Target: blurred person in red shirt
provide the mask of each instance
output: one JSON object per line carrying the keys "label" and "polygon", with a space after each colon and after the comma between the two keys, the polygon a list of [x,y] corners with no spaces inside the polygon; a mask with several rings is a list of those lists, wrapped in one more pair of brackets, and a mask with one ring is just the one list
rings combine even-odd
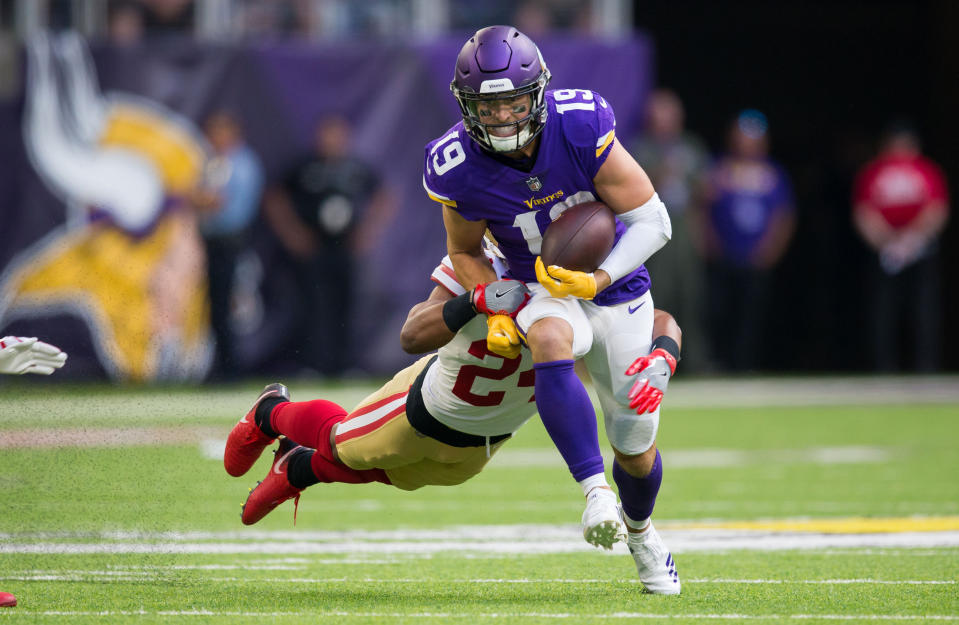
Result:
{"label": "blurred person in red shirt", "polygon": [[853,219],[856,229],[877,257],[872,283],[873,341],[875,364],[880,371],[892,371],[899,367],[898,350],[900,320],[908,318],[914,321],[915,369],[934,372],[939,367],[940,311],[940,293],[938,255],[938,239],[948,219],[948,193],[944,175],[937,165],[922,154],[918,133],[909,123],[897,122],[886,130],[878,156],[859,171],[853,190]]}

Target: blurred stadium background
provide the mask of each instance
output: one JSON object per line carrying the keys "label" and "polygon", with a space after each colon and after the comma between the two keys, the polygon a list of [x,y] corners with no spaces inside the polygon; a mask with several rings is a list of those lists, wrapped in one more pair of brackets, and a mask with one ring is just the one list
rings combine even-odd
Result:
{"label": "blurred stadium background", "polygon": [[[722,151],[728,122],[740,109],[760,109],[769,120],[772,156],[786,169],[794,189],[798,226],[781,262],[774,268],[768,315],[756,332],[763,346],[752,369],[775,372],[871,371],[875,366],[869,329],[874,310],[869,293],[873,258],[852,227],[850,200],[855,171],[872,156],[883,128],[893,119],[910,118],[920,131],[926,153],[942,166],[953,189],[959,168],[956,107],[959,54],[946,25],[956,23],[956,4],[947,1],[889,2],[730,3],[684,2],[680,11],[672,3],[613,0],[468,3],[454,0],[311,1],[157,0],[142,3],[99,0],[3,1],[0,5],[0,137],[5,165],[0,184],[5,243],[0,250],[0,333],[43,336],[72,354],[59,379],[204,380],[213,364],[203,253],[190,214],[190,193],[208,177],[213,154],[202,130],[207,116],[224,110],[234,115],[265,170],[266,189],[276,186],[311,143],[313,123],[327,115],[345,116],[353,129],[351,153],[371,166],[392,202],[356,259],[348,332],[353,349],[341,375],[384,375],[410,360],[397,347],[396,336],[407,309],[428,291],[427,274],[444,252],[443,224],[420,187],[421,147],[458,119],[447,87],[452,59],[464,39],[482,24],[517,21],[538,40],[555,77],[551,87],[589,87],[605,95],[617,111],[618,135],[627,145],[643,135],[645,104],[653,87],[675,89],[686,106],[686,127],[703,138],[712,155]],[[236,264],[230,322],[238,369],[247,376],[315,370],[304,363],[297,313],[310,308],[273,230],[259,213]],[[952,219],[941,237],[941,281],[936,311],[944,321],[938,342],[945,370],[959,368],[958,296],[957,227]]]}

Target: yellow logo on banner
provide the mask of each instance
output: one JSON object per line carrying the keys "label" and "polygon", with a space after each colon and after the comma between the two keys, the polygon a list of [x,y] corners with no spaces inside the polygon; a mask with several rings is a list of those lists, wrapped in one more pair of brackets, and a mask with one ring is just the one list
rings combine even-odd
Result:
{"label": "yellow logo on banner", "polygon": [[[0,322],[65,313],[82,319],[89,329],[100,362],[113,378],[134,380],[197,379],[206,373],[211,355],[203,252],[194,217],[181,200],[198,182],[207,157],[204,141],[193,124],[157,103],[137,97],[112,96],[108,101],[99,93],[83,41],[68,34],[53,42],[40,38],[30,43],[24,138],[34,166],[48,187],[66,203],[71,224],[50,233],[42,242],[18,256],[0,284]],[[74,79],[74,89],[66,89],[57,81],[54,60]],[[55,45],[60,55],[50,54]]]}

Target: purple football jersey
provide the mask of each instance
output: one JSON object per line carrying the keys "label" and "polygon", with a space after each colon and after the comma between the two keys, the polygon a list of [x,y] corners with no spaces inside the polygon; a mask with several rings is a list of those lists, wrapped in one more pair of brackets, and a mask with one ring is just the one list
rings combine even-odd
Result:
{"label": "purple football jersey", "polygon": [[[600,95],[588,90],[564,89],[546,92],[548,116],[532,168],[527,172],[512,166],[482,150],[467,134],[461,120],[441,137],[426,146],[425,159],[424,187],[431,198],[450,207],[467,220],[474,221],[484,219],[509,264],[509,276],[527,282],[536,282],[534,266],[546,227],[570,206],[599,199],[592,181],[608,155],[615,136],[615,118],[612,108]],[[646,268],[642,266],[597,295],[593,301],[600,305],[611,305],[634,299],[649,290],[650,282]],[[617,220],[616,241],[622,236],[625,226]]]}

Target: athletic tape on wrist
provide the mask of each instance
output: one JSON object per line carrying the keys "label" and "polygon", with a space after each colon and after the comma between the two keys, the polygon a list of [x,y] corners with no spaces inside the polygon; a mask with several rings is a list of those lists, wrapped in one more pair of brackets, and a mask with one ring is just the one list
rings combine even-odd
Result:
{"label": "athletic tape on wrist", "polygon": [[675,340],[668,336],[663,335],[656,338],[652,343],[650,351],[657,349],[662,349],[671,355],[678,362],[680,359],[680,350],[679,346]]}

